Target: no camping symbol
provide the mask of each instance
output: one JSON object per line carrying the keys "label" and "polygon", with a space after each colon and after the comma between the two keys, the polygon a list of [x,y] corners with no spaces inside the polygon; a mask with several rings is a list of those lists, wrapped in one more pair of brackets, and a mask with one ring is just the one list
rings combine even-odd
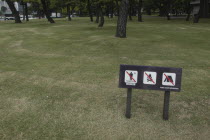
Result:
{"label": "no camping symbol", "polygon": [[176,82],[176,73],[163,73],[162,80],[162,85],[171,86],[175,86]]}
{"label": "no camping symbol", "polygon": [[125,78],[124,83],[125,81],[126,85],[131,85],[135,86],[137,82],[138,72],[139,71],[125,70]]}

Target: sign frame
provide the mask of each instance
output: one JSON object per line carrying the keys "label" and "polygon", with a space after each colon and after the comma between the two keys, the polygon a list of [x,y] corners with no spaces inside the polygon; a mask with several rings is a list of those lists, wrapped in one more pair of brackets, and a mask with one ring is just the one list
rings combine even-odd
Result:
{"label": "sign frame", "polygon": [[[120,65],[119,84],[119,88],[127,88],[127,95],[126,108],[126,112],[125,114],[126,118],[131,118],[131,105],[132,91],[133,87],[135,89],[155,90],[160,90],[165,91],[164,97],[163,112],[163,117],[164,121],[169,119],[169,111],[170,93],[171,91],[178,92],[182,91],[181,90],[182,70],[182,68],[161,67],[153,66],[148,66],[128,65]],[[137,76],[136,83],[132,85],[129,85],[125,83],[125,75],[126,70],[133,71],[137,71]],[[144,81],[145,79],[145,73],[148,78],[146,82]],[[128,72],[128,74],[132,80],[133,73],[132,75],[131,75]],[[152,81],[155,84],[147,84],[150,82],[147,81]],[[164,86],[163,82],[168,82]],[[145,72],[150,72],[150,75]],[[152,74],[152,72],[157,74]],[[155,75],[156,77],[153,76]]]}

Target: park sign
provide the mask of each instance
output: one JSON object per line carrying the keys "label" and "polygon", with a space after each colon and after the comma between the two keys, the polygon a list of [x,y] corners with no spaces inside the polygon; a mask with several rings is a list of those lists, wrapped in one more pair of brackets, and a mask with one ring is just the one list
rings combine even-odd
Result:
{"label": "park sign", "polygon": [[182,70],[183,69],[179,68],[159,67],[147,66],[125,65],[120,65],[120,72],[119,87],[122,88],[133,88],[140,89],[157,90],[172,91],[179,92],[181,89],[181,80]]}
{"label": "park sign", "polygon": [[121,88],[127,88],[127,96],[126,117],[130,119],[131,103],[131,96],[132,90],[133,88],[137,89],[156,90],[160,90],[165,91],[164,103],[163,112],[163,118],[164,120],[168,120],[169,100],[171,91],[180,92],[181,90],[181,86],[182,68],[159,67],[149,66],[126,65],[120,65],[119,86]]}

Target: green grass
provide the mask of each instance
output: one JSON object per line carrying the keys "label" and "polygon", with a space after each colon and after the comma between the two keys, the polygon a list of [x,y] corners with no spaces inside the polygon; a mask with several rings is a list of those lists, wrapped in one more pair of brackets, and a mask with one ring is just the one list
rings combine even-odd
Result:
{"label": "green grass", "polygon": [[[145,18],[143,23],[136,22],[136,19],[128,24],[127,39],[115,38],[116,20],[106,19],[104,28],[97,28],[96,23],[90,23],[88,18],[76,18],[69,22],[62,20],[58,20],[56,24],[50,24],[42,20],[37,20],[21,24],[15,24],[11,22],[0,22],[0,134],[0,139],[70,139],[74,140],[79,139],[97,140],[152,139],[168,140],[183,139],[207,140],[210,136],[210,20],[203,20],[198,24],[184,21],[184,19],[176,19],[168,21],[162,18]],[[169,121],[162,121],[163,92],[159,91],[133,90],[132,111],[132,119],[127,119],[124,117],[126,96],[126,89],[118,89],[119,64],[128,64],[173,67],[183,67],[182,91],[178,93],[172,92],[170,106],[170,117]]]}

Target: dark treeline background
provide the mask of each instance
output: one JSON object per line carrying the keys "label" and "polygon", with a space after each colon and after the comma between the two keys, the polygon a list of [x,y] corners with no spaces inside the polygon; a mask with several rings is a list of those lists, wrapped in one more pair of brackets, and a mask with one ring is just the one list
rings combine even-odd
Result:
{"label": "dark treeline background", "polygon": [[[191,15],[192,15],[194,23],[198,23],[200,17],[209,17],[209,4],[208,0],[193,0],[195,1],[189,0],[5,0],[8,4],[15,18],[15,23],[21,23],[19,12],[15,9],[14,4],[15,1],[20,3],[23,7],[23,15],[24,15],[23,19],[29,22],[28,14],[33,14],[35,17],[42,18],[46,17],[50,23],[56,23],[51,16],[52,13],[55,13],[56,17],[67,17],[68,21],[72,21],[72,16],[81,16],[79,17],[89,16],[91,22],[95,22],[98,23],[98,27],[103,27],[105,20],[105,16],[109,18],[113,18],[114,16],[118,16],[117,28],[117,32],[115,36],[126,37],[126,28],[127,20],[133,20],[132,16],[137,16],[139,22],[143,22],[142,14],[159,16],[166,17],[167,20],[171,20],[171,16],[185,16],[187,21],[189,20]],[[122,33],[118,32],[120,29]]]}

